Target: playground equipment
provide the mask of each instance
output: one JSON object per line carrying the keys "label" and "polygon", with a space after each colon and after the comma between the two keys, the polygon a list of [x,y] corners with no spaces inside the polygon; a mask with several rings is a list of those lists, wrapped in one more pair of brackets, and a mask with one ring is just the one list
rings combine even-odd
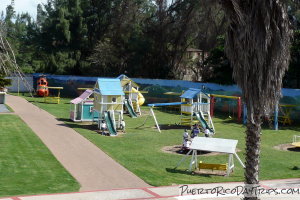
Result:
{"label": "playground equipment", "polygon": [[[229,139],[213,138],[199,137],[195,137],[192,142],[189,148],[189,152],[185,155],[185,157],[181,159],[175,168],[179,167],[181,163],[185,161],[188,156],[192,153],[192,157],[189,166],[189,171],[192,171],[198,169],[210,169],[212,170],[217,169],[226,170],[226,174],[228,177],[233,170],[234,168],[233,154],[234,155],[242,166],[244,168],[246,167],[245,166],[239,157],[236,153],[236,148],[238,141]],[[217,152],[224,153],[228,154],[228,163],[226,164],[212,164],[204,163],[202,162],[198,164],[198,160],[197,151]]]}
{"label": "playground equipment", "polygon": [[300,148],[300,136],[298,135],[294,135],[293,140],[293,141],[292,145],[296,147]]}
{"label": "playground equipment", "polygon": [[26,80],[25,75],[17,64],[15,55],[13,49],[12,49],[10,44],[6,38],[7,36],[7,30],[5,22],[2,20],[0,20],[0,72],[5,75],[8,76],[14,77],[18,77],[18,80],[21,79],[24,85],[30,93],[31,96],[33,97],[34,90],[31,84]]}
{"label": "playground equipment", "polygon": [[93,108],[94,108],[94,104],[93,99],[90,98],[90,97],[93,93],[93,91],[88,89],[79,96],[71,101],[70,119],[74,121],[74,122],[85,121],[92,121],[97,120],[98,117],[96,112],[95,114]]}
{"label": "playground equipment", "polygon": [[121,127],[121,122],[123,119],[123,105],[125,95],[122,89],[121,84],[119,79],[98,78],[98,79],[94,88],[94,111],[98,112],[98,124],[99,130],[101,126],[103,121],[106,123],[109,133],[113,136],[117,135],[117,129]]}
{"label": "playground equipment", "polygon": [[157,120],[155,114],[153,110],[154,107],[171,106],[181,105],[182,104],[186,104],[186,102],[174,102],[172,103],[160,103],[148,104],[149,108],[150,106],[150,111],[148,116],[147,116],[145,120],[141,126],[143,126],[146,122],[150,115],[151,116],[152,116],[155,122],[156,127],[159,132],[161,133],[161,131]]}
{"label": "playground equipment", "polygon": [[[53,96],[46,96],[46,93],[44,93],[45,97],[44,95],[44,101],[45,103],[50,102],[59,104],[60,102],[60,90],[64,89],[62,88],[64,87],[55,87],[43,86],[44,89],[49,91],[48,95],[49,93],[50,95],[50,90],[52,90],[53,92],[53,95],[52,93]],[[55,96],[54,92],[55,93],[54,91],[57,91]]]}
{"label": "playground equipment", "polygon": [[37,96],[44,97],[48,96],[49,94],[49,89],[47,88],[48,86],[48,82],[46,78],[46,76],[42,75],[37,81],[37,88],[36,92]]}
{"label": "playground equipment", "polygon": [[215,131],[213,123],[211,118],[209,108],[210,110],[209,96],[206,94],[201,92],[201,89],[200,89],[191,88],[186,91],[180,96],[181,100],[181,102],[164,103],[159,103],[147,104],[150,108],[150,110],[149,114],[141,126],[143,126],[146,122],[149,116],[152,116],[155,122],[157,128],[160,133],[161,131],[159,125],[153,110],[155,107],[170,106],[180,106],[181,112],[181,122],[180,120],[181,125],[186,125],[191,126],[196,123],[200,123],[204,129],[208,129],[209,130],[213,133],[215,133]]}
{"label": "playground equipment", "polygon": [[123,90],[125,94],[125,99],[126,97],[127,102],[125,102],[125,105],[131,117],[137,117],[136,113],[139,113],[137,114],[141,115],[141,111],[140,106],[142,106],[144,104],[145,100],[144,96],[142,94],[143,91],[139,91],[139,85],[137,84],[132,80],[125,75],[123,74],[116,78],[120,79]]}
{"label": "playground equipment", "polygon": [[[278,104],[276,105],[275,106],[274,113],[275,114],[270,117],[270,120],[272,120],[274,124],[274,130],[278,130],[278,126],[279,122],[283,124],[284,125],[289,124],[287,125],[291,125],[292,124],[292,120],[290,116],[291,114],[292,109],[299,106],[300,105],[284,104]],[[247,122],[247,111],[246,106],[244,103],[243,116],[243,123],[246,124]]]}
{"label": "playground equipment", "polygon": [[286,105],[280,104],[279,107],[278,118],[278,122],[282,123],[284,125],[289,124],[287,125],[291,125],[292,123],[291,117],[290,116],[292,109],[292,108],[297,107],[297,105],[285,104]]}
{"label": "playground equipment", "polygon": [[132,101],[131,103],[130,100],[126,99],[125,98],[124,103],[126,107],[128,112],[132,118],[136,118],[137,116],[136,111],[135,113],[134,109],[132,105]]}
{"label": "playground equipment", "polygon": [[210,97],[206,94],[202,92],[201,93],[201,89],[190,88],[186,91],[180,96],[182,104],[181,105],[181,125],[190,125],[200,122],[202,126],[204,129],[208,129],[212,132],[216,132],[211,118],[210,111]]}
{"label": "playground equipment", "polygon": [[210,113],[212,117],[214,116],[214,112],[215,102],[216,98],[235,99],[237,102],[236,110],[238,122],[242,122],[242,102],[241,97],[235,96],[220,95],[216,94],[211,94],[210,97]]}

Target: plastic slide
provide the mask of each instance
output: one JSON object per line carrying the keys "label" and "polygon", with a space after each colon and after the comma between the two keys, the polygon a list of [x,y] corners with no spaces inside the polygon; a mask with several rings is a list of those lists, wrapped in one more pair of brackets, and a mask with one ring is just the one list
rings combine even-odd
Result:
{"label": "plastic slide", "polygon": [[132,88],[132,92],[139,94],[138,95],[138,102],[139,106],[142,106],[144,104],[145,100],[144,96],[137,90],[134,88]]}
{"label": "plastic slide", "polygon": [[210,132],[214,133],[214,129],[213,131],[208,125],[205,119],[204,118],[202,113],[201,112],[198,112],[194,113],[197,118],[200,122],[203,128],[205,129],[209,129]]}
{"label": "plastic slide", "polygon": [[104,118],[106,122],[108,131],[109,131],[110,135],[117,135],[117,132],[115,128],[114,127],[113,122],[112,120],[109,112],[105,111],[104,114]]}
{"label": "plastic slide", "polygon": [[131,105],[127,99],[125,101],[125,105],[129,113],[132,118],[136,118],[137,116],[137,115],[134,111]]}

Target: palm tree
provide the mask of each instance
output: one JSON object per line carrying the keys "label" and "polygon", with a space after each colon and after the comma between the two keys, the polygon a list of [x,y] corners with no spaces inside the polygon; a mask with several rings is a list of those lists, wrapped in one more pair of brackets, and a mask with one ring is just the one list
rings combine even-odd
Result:
{"label": "palm tree", "polygon": [[[246,155],[245,186],[251,189],[259,184],[259,169],[260,147],[261,139],[260,135],[261,131],[261,117],[266,114],[270,113],[278,102],[281,95],[282,79],[288,66],[290,55],[289,49],[291,32],[289,28],[288,16],[283,2],[279,0],[221,0],[221,4],[223,5],[226,15],[229,20],[229,24],[226,39],[226,53],[233,67],[233,76],[238,85],[243,90],[243,98],[248,110],[247,117],[246,142]],[[260,197],[255,194],[251,196],[245,195],[244,200],[256,200]]]}

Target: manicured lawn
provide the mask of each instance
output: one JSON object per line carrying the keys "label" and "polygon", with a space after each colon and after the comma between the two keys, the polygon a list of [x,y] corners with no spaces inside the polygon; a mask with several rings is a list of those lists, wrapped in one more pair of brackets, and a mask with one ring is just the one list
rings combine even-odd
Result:
{"label": "manicured lawn", "polygon": [[[161,150],[164,146],[168,146],[181,144],[183,129],[174,129],[164,130],[160,133],[153,129],[154,123],[153,119],[149,118],[145,126],[138,128],[137,127],[142,124],[146,117],[145,115],[136,119],[125,117],[126,125],[126,134],[116,137],[105,137],[95,133],[96,126],[87,124],[75,123],[68,120],[70,106],[68,103],[71,99],[62,99],[62,104],[50,104],[38,103],[43,99],[35,99],[35,104],[51,113],[62,120],[96,145],[121,164],[150,184],[156,186],[176,184],[217,182],[238,181],[243,181],[243,169],[235,159],[236,166],[234,173],[229,177],[209,175],[193,175],[186,172],[188,165],[188,161],[177,170],[172,170],[183,156],[179,155],[165,153]],[[294,165],[300,167],[300,152],[290,152],[273,149],[273,146],[286,143],[291,143],[293,135],[299,134],[300,127],[287,127],[279,131],[264,129],[262,137],[261,166],[260,179],[267,179],[294,178],[299,178],[299,170],[293,170]],[[227,119],[213,118],[214,123],[217,133],[215,137],[221,138],[236,139],[239,141],[238,148],[242,151],[237,154],[244,160],[244,147],[245,149],[244,134],[245,129],[242,125],[232,122]],[[165,112],[155,111],[157,117],[160,124],[173,124],[179,121],[179,115]],[[221,155],[216,156],[202,157],[200,160],[213,163],[227,163],[227,156]],[[144,107],[144,112],[148,111],[148,107]]]}
{"label": "manicured lawn", "polygon": [[41,141],[23,121],[18,116],[1,114],[0,117],[0,138],[1,136],[0,145],[0,184],[1,182],[0,191],[0,197],[8,196],[36,194],[69,192],[74,191],[78,191],[79,185],[74,179],[61,165],[44,145]]}

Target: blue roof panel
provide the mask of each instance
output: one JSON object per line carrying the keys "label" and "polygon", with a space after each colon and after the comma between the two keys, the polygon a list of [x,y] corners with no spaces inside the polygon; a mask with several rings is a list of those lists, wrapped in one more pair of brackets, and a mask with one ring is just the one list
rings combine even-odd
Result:
{"label": "blue roof panel", "polygon": [[183,93],[180,97],[183,98],[192,99],[198,95],[201,91],[201,89],[191,88],[188,89],[188,90]]}
{"label": "blue roof panel", "polygon": [[99,88],[95,88],[100,90],[98,91],[103,95],[125,95],[121,86],[121,84],[120,79],[114,78],[115,79],[109,78],[98,78],[97,83],[98,81]]}

